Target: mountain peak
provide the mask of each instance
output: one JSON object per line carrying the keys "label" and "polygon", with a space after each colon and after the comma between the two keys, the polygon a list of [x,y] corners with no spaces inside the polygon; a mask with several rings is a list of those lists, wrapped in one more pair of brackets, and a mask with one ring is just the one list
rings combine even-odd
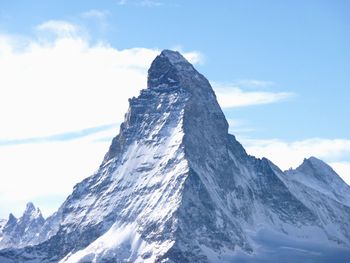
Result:
{"label": "mountain peak", "polygon": [[[109,150],[105,156],[102,166],[121,155],[132,142],[143,140],[152,141],[163,139],[170,134],[168,130],[178,125],[180,133],[186,132],[187,138],[191,137],[190,133],[196,133],[199,128],[206,136],[198,135],[198,138],[210,137],[209,133],[215,137],[218,133],[222,138],[217,141],[223,143],[227,138],[228,124],[218,103],[214,92],[208,80],[202,75],[177,51],[163,50],[153,61],[148,72],[148,88],[141,91],[139,96],[129,100],[129,109],[125,117],[125,121],[121,124],[120,133],[113,140]],[[206,142],[202,142],[203,145],[208,144],[207,140]]]}
{"label": "mountain peak", "polygon": [[307,161],[311,162],[312,163],[323,163],[324,165],[324,162],[320,159],[317,158],[313,156],[312,156],[308,158],[304,158],[304,162]]}
{"label": "mountain peak", "polygon": [[28,202],[26,206],[26,208],[22,216],[22,218],[26,217],[26,218],[28,217],[32,219],[37,219],[43,220],[43,217],[41,212],[39,208],[36,208],[32,202]]}
{"label": "mountain peak", "polygon": [[38,235],[39,231],[44,224],[45,220],[42,215],[40,209],[35,207],[33,202],[27,203],[25,211],[21,217],[17,219],[11,212],[9,218],[3,228],[2,233],[2,237],[0,240],[0,249],[6,247],[10,247],[15,245],[19,247],[25,246],[29,244]]}
{"label": "mountain peak", "polygon": [[24,213],[30,213],[36,210],[34,204],[32,202],[28,202],[26,205],[26,208]]}
{"label": "mountain peak", "polygon": [[328,196],[333,199],[345,204],[350,205],[350,191],[348,186],[338,174],[328,164],[321,160],[317,158],[312,156],[304,159],[303,163],[295,169],[285,171],[288,176],[293,180],[297,181]]}
{"label": "mountain peak", "polygon": [[190,78],[191,76],[199,74],[189,62],[177,51],[167,50],[163,50],[154,60],[151,65],[150,69],[148,71],[148,88],[153,89],[157,89],[167,87],[179,87],[181,83],[185,80]]}
{"label": "mountain peak", "polygon": [[313,156],[304,159],[302,164],[297,168],[298,170],[309,169],[320,171],[326,171],[328,175],[329,174],[334,173],[333,169],[327,164],[323,161]]}
{"label": "mountain peak", "polygon": [[186,63],[190,63],[177,51],[175,51],[166,49],[164,50],[163,50],[159,56],[162,57],[167,58],[171,64]]}
{"label": "mountain peak", "polygon": [[8,223],[12,223],[17,221],[17,218],[11,213],[10,213],[7,221]]}

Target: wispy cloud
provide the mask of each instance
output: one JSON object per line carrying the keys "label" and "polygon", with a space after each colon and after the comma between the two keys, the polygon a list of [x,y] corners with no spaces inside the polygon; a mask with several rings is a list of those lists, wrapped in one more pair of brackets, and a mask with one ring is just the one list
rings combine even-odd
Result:
{"label": "wispy cloud", "polygon": [[153,7],[162,6],[164,3],[160,1],[150,0],[142,0],[141,2],[140,0],[140,5],[149,7]]}
{"label": "wispy cloud", "polygon": [[97,25],[102,32],[108,30],[109,26],[108,20],[107,19],[110,13],[109,12],[109,11],[104,10],[100,10],[92,9],[81,13],[81,17],[85,19],[88,19],[94,22],[94,24],[98,24]]}
{"label": "wispy cloud", "polygon": [[118,3],[116,4],[120,5],[124,5],[128,3],[128,0],[120,0],[116,2]]}
{"label": "wispy cloud", "polygon": [[[249,106],[265,104],[273,103],[289,99],[295,95],[294,93],[288,92],[259,91],[248,91],[244,90],[236,84],[231,85],[216,83],[218,82],[212,82],[213,87],[216,92],[218,100],[220,105],[225,108],[229,108]],[[257,86],[257,80],[255,84]],[[258,84],[262,86],[262,83]]]}
{"label": "wispy cloud", "polygon": [[155,0],[119,0],[117,3],[122,6],[128,4],[137,6],[152,7],[158,7],[164,5],[164,3],[163,1]]}
{"label": "wispy cloud", "polygon": [[235,119],[229,118],[227,121],[229,125],[229,132],[232,134],[238,135],[242,135],[255,131],[255,129],[251,127],[243,120],[239,119]]}
{"label": "wispy cloud", "polygon": [[108,11],[104,11],[93,9],[87,11],[82,13],[82,17],[89,18],[105,19],[108,15],[109,13]]}
{"label": "wispy cloud", "polygon": [[3,146],[15,145],[32,144],[42,143],[53,142],[67,141],[74,140],[89,136],[108,130],[112,129],[116,130],[117,125],[115,124],[106,124],[108,125],[103,125],[95,127],[88,128],[76,131],[65,132],[63,133],[46,136],[38,137],[23,138],[17,139],[13,139],[5,140],[0,138],[0,147]]}
{"label": "wispy cloud", "polygon": [[273,86],[276,84],[272,81],[261,80],[251,79],[241,79],[243,80],[239,80],[233,83],[233,85],[236,85],[241,87],[256,88],[264,88]]}
{"label": "wispy cloud", "polygon": [[39,31],[48,31],[53,33],[60,37],[71,37],[79,33],[79,28],[77,25],[61,20],[49,20],[35,27]]}

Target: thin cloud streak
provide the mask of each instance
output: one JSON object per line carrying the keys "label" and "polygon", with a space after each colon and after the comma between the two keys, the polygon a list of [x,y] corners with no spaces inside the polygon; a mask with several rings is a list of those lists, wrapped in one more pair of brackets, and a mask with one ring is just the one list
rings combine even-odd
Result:
{"label": "thin cloud streak", "polygon": [[261,91],[246,91],[241,88],[237,86],[225,85],[216,82],[212,82],[214,90],[216,91],[217,98],[220,105],[224,108],[230,108],[252,106],[257,105],[274,103],[290,99],[296,95],[291,92],[283,92]]}
{"label": "thin cloud streak", "polygon": [[243,80],[239,80],[233,84],[235,85],[245,87],[249,87],[264,88],[273,86],[276,84],[272,81],[259,80],[253,79],[241,79]]}
{"label": "thin cloud streak", "polygon": [[110,26],[107,19],[110,14],[110,12],[105,10],[100,10],[92,9],[81,13],[80,17],[81,16],[83,19],[88,20],[89,20],[98,26],[99,30],[102,32],[106,32],[109,28]]}
{"label": "thin cloud streak", "polygon": [[108,15],[109,13],[108,11],[104,11],[93,9],[87,11],[82,13],[82,17],[89,18],[105,19]]}
{"label": "thin cloud streak", "polygon": [[52,142],[68,141],[90,136],[101,132],[106,131],[113,129],[116,129],[116,124],[108,124],[106,125],[105,125],[94,127],[83,129],[81,130],[68,132],[57,134],[46,136],[17,139],[7,140],[1,140],[0,138],[0,147],[3,146],[17,145],[26,144],[32,144]]}
{"label": "thin cloud streak", "polygon": [[72,37],[78,34],[79,32],[79,28],[77,25],[61,20],[49,20],[35,27],[36,31],[45,31],[55,33],[57,36],[62,37]]}
{"label": "thin cloud streak", "polygon": [[165,3],[161,1],[155,0],[120,0],[116,3],[121,6],[130,5],[138,6],[149,7],[156,7],[163,6]]}

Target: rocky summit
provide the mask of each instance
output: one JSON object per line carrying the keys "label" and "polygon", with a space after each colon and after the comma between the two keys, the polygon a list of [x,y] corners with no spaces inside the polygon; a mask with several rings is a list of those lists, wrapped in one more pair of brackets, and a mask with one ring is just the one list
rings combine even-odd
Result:
{"label": "rocky summit", "polygon": [[40,209],[35,207],[30,201],[26,206],[26,208],[22,216],[18,219],[12,214],[10,214],[8,220],[3,220],[2,227],[0,224],[0,248],[13,247],[22,247],[26,246],[30,244],[37,238],[37,234],[41,229],[45,221],[41,213]]}
{"label": "rocky summit", "polygon": [[[208,80],[202,75],[178,52],[165,50],[153,61],[148,73],[147,89],[141,90],[139,97],[129,99],[129,108],[118,134],[114,139],[97,172],[76,185],[72,193],[55,213],[45,220],[40,219],[36,225],[36,233],[27,240],[25,231],[18,231],[17,238],[8,243],[1,235],[0,262],[50,262],[73,263],[100,262],[166,262],[181,263],[192,262],[280,262],[282,257],[285,262],[350,262],[350,188],[327,164],[313,157],[307,159],[297,169],[284,172],[266,158],[258,159],[249,155],[233,135],[228,133],[228,124]],[[10,217],[2,232],[10,225],[18,225],[17,220]]]}

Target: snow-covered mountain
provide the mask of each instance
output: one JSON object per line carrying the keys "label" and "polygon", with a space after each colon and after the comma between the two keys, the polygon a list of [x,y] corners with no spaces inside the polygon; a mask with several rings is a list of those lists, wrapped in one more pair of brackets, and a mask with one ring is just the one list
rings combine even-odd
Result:
{"label": "snow-covered mountain", "polygon": [[348,206],[350,206],[350,188],[336,173],[331,167],[322,161],[314,157],[307,158],[309,159],[304,159],[303,163],[298,167],[295,170],[291,169],[285,172],[291,179],[303,184],[322,193],[335,200]]}
{"label": "snow-covered mountain", "polygon": [[195,70],[178,52],[164,50],[153,62],[148,73],[148,88],[142,91],[138,97],[129,100],[130,107],[120,128],[120,133],[114,139],[98,171],[75,186],[73,191],[56,213],[46,220],[33,243],[38,245],[0,251],[0,262],[204,262],[280,262],[282,256],[285,262],[305,262],[326,262],[330,258],[335,262],[350,262],[350,209],[348,201],[349,188],[330,167],[315,158],[308,159],[297,169],[284,172],[267,159],[258,159],[249,155],[233,135],[228,134],[228,124],[218,103],[214,92],[206,78]]}
{"label": "snow-covered mountain", "polygon": [[12,214],[10,214],[8,220],[4,221],[7,222],[1,227],[0,244],[0,248],[13,247],[22,247],[33,244],[32,242],[36,239],[40,230],[41,230],[45,220],[42,215],[40,209],[35,207],[32,203],[28,203],[24,212],[22,216],[18,219]]}

